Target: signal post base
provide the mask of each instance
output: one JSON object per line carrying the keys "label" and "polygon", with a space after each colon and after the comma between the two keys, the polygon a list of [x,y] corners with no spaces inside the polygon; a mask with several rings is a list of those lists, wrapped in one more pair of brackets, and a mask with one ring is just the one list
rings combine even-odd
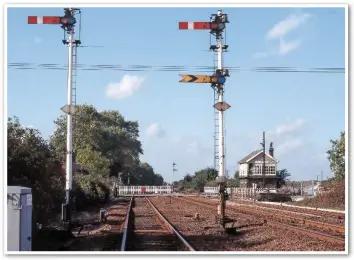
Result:
{"label": "signal post base", "polygon": [[220,234],[228,234],[233,235],[237,233],[237,230],[234,226],[236,222],[236,220],[228,218],[229,217],[220,218],[222,217],[218,216],[216,217],[217,221],[218,222],[216,223],[220,225],[216,228],[216,232]]}
{"label": "signal post base", "polygon": [[234,227],[236,220],[230,218],[226,216],[226,202],[228,198],[228,194],[226,192],[227,185],[226,184],[226,180],[225,176],[219,176],[216,180],[219,186],[219,197],[218,214],[218,218],[217,222],[221,227],[224,232],[230,233],[234,233],[237,231]]}

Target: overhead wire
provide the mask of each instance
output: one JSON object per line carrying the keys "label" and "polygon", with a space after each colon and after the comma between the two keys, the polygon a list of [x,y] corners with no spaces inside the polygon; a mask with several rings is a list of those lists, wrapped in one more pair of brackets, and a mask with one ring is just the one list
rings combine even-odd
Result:
{"label": "overhead wire", "polygon": [[[171,71],[171,72],[176,71],[182,72],[186,71],[205,72],[215,72],[214,67],[212,66],[192,66],[170,65],[155,66],[151,65],[131,65],[109,64],[77,64],[77,69],[84,71],[110,71],[108,70],[117,71],[162,71],[166,72]],[[263,66],[265,67],[253,67],[247,68],[235,66],[224,67],[230,71],[236,72],[249,71],[247,72],[274,73],[311,73],[324,74],[345,73],[345,68],[335,67],[322,67],[308,68],[285,67],[278,66],[280,67]],[[54,63],[37,63],[13,62],[8,64],[7,69],[26,70],[40,69],[47,70],[67,70],[67,65],[58,64]]]}

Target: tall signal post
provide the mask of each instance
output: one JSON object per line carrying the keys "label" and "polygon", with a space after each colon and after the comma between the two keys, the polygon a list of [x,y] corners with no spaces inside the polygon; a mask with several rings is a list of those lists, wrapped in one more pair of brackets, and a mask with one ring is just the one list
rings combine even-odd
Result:
{"label": "tall signal post", "polygon": [[173,173],[177,172],[177,167],[176,169],[177,164],[173,162],[172,167],[172,173],[175,174]]}
{"label": "tall signal post", "polygon": [[75,15],[79,13],[80,15],[80,9],[74,8],[64,8],[64,16],[28,16],[28,24],[60,24],[62,29],[64,30],[64,39],[61,41],[68,46],[68,68],[67,91],[67,104],[60,109],[67,114],[67,140],[66,163],[66,188],[65,186],[66,195],[65,202],[62,206],[62,221],[70,225],[71,223],[72,197],[71,195],[72,189],[73,147],[72,149],[73,131],[73,116],[76,111],[76,63],[77,47],[81,44],[81,40],[75,40],[75,28],[76,20]]}
{"label": "tall signal post", "polygon": [[206,75],[193,75],[179,74],[183,79],[179,82],[200,83],[210,83],[217,94],[217,101],[214,105],[214,107],[218,112],[218,157],[217,155],[219,169],[217,181],[219,186],[219,199],[218,212],[219,222],[224,229],[227,223],[234,222],[234,220],[229,219],[225,214],[227,196],[226,188],[225,165],[224,127],[224,111],[230,108],[230,105],[223,101],[224,88],[224,84],[229,74],[228,70],[223,68],[223,53],[229,46],[223,44],[223,34],[225,31],[225,24],[229,23],[227,14],[223,14],[221,10],[218,10],[217,14],[213,14],[211,17],[210,22],[179,22],[179,30],[210,30],[211,35],[214,35],[216,39],[216,45],[211,45],[210,49],[217,52],[217,68],[214,74],[210,76]]}

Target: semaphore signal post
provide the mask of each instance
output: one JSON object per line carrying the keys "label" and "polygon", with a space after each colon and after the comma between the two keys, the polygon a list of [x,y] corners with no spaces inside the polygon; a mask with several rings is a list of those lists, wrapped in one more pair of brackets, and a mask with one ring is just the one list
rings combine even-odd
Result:
{"label": "semaphore signal post", "polygon": [[223,52],[227,51],[228,45],[223,45],[223,34],[226,28],[225,24],[229,23],[227,14],[223,14],[221,10],[218,10],[217,14],[212,14],[210,22],[179,22],[179,30],[210,30],[211,35],[214,35],[216,39],[216,45],[211,45],[210,49],[217,53],[217,69],[213,75],[193,75],[179,74],[183,79],[179,82],[190,83],[210,83],[217,94],[217,102],[215,102],[214,107],[218,112],[218,123],[216,123],[218,128],[218,157],[217,155],[218,163],[218,176],[217,180],[219,187],[219,198],[218,212],[219,222],[224,229],[227,223],[234,223],[234,221],[225,215],[226,201],[228,199],[228,195],[226,191],[225,160],[224,128],[224,112],[231,107],[230,105],[223,101],[223,97],[226,79],[229,75],[228,70],[223,68]]}
{"label": "semaphore signal post", "polygon": [[64,31],[64,39],[61,41],[68,46],[68,69],[67,92],[67,104],[60,109],[67,114],[67,134],[66,169],[66,188],[65,186],[66,195],[65,202],[62,206],[62,221],[71,227],[71,213],[73,200],[72,193],[72,183],[73,161],[73,116],[76,111],[76,63],[77,47],[82,43],[79,39],[75,41],[75,26],[76,22],[75,14],[80,13],[80,9],[72,8],[64,8],[64,16],[28,16],[28,24],[50,24],[61,25],[61,27]]}

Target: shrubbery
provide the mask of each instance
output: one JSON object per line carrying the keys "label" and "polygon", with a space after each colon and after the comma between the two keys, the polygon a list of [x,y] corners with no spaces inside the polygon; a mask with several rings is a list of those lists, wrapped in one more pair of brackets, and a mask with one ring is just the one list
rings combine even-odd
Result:
{"label": "shrubbery", "polygon": [[[126,184],[129,176],[130,184],[155,185],[163,185],[163,179],[161,175],[155,173],[153,169],[149,164],[140,162],[139,157],[143,152],[139,139],[139,125],[137,121],[128,121],[117,111],[105,111],[99,112],[92,106],[81,104],[75,117],[75,122],[73,142],[73,147],[77,163],[81,166],[81,170],[73,172],[73,194],[75,198],[75,205],[77,210],[84,210],[91,206],[107,202],[110,198],[113,181],[117,181],[118,173],[121,173],[123,184]],[[59,213],[65,197],[65,171],[64,167],[66,158],[66,116],[62,115],[55,121],[56,129],[53,135],[48,140],[44,139],[38,130],[22,126],[18,118],[9,118],[8,123],[8,185],[17,186],[23,186],[32,188],[33,198],[33,222],[46,223],[48,216]]]}

